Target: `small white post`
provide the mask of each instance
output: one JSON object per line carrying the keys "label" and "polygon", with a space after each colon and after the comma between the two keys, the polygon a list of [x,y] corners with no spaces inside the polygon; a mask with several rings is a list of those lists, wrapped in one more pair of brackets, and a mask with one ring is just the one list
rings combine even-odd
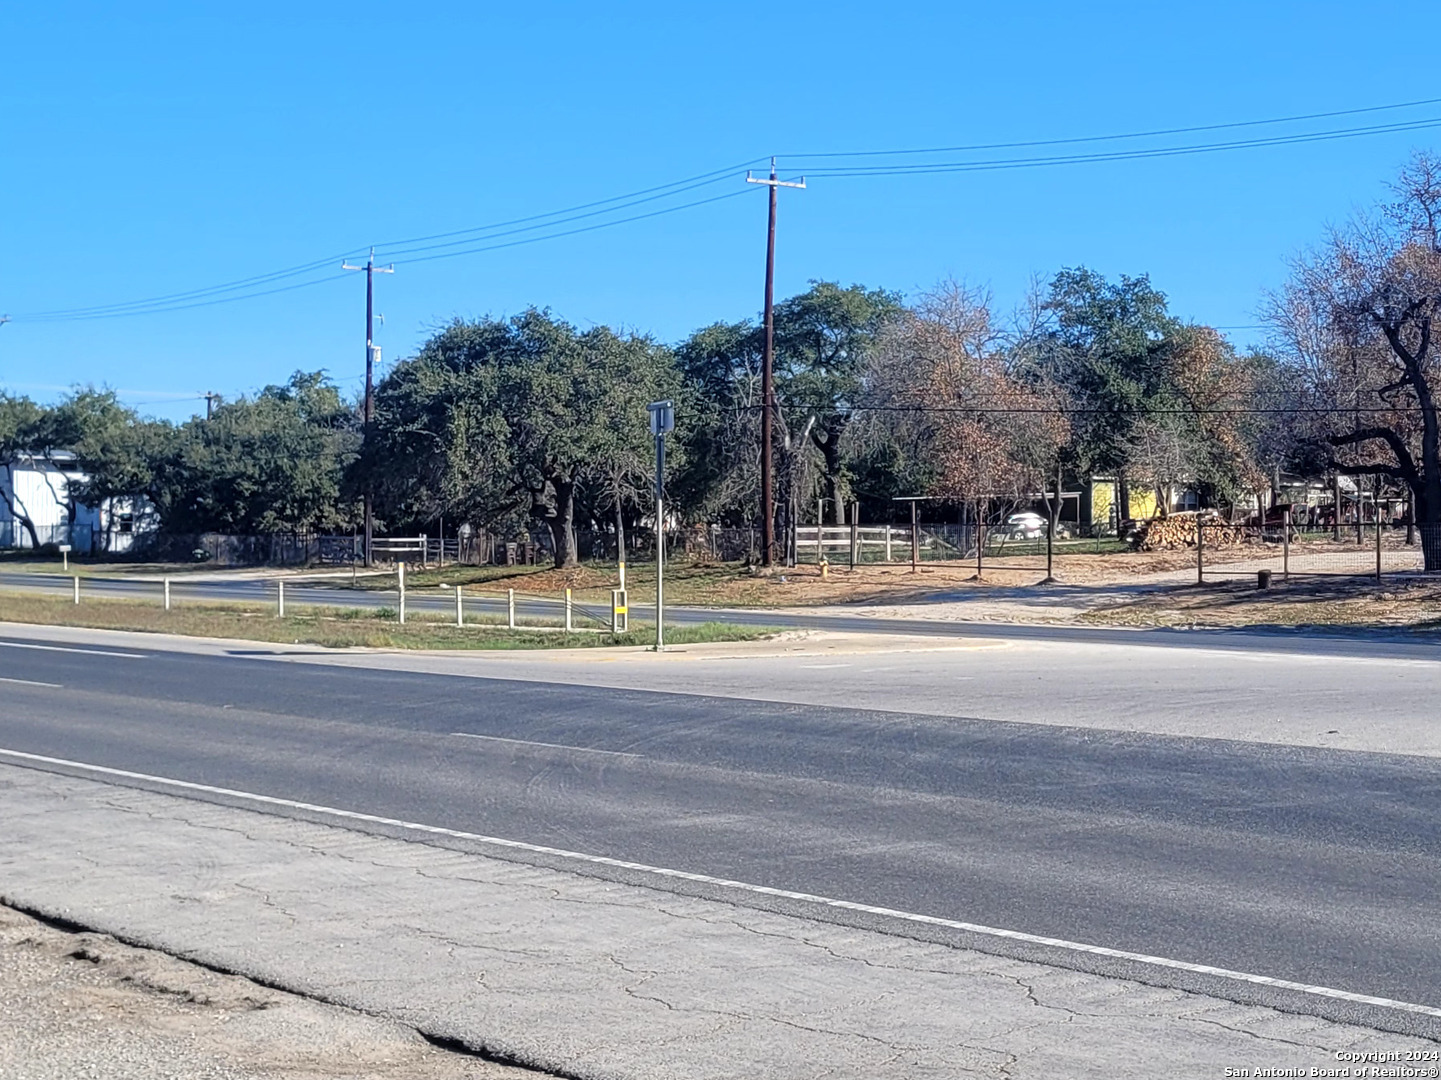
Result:
{"label": "small white post", "polygon": [[398,609],[398,619],[400,624],[405,624],[406,620],[405,562],[400,560],[397,564],[397,573],[399,604]]}
{"label": "small white post", "polygon": [[61,548],[63,567],[64,572],[68,573],[68,557],[69,549],[68,545],[62,545]]}
{"label": "small white post", "polygon": [[514,589],[507,589],[508,596],[507,600],[508,614],[508,628],[514,630],[516,626]]}
{"label": "small white post", "polygon": [[885,560],[888,564],[893,561],[892,550],[892,528],[888,523],[884,530],[885,553]]}
{"label": "small white post", "polygon": [[283,580],[277,580],[277,618],[285,618],[285,585]]}
{"label": "small white post", "polygon": [[463,600],[463,588],[458,582],[455,586],[455,599],[456,621],[457,627],[463,627],[464,623]]}
{"label": "small white post", "polygon": [[75,605],[80,605],[81,595],[80,577],[77,575],[73,577],[73,601]]}
{"label": "small white post", "polygon": [[572,593],[570,588],[566,588],[564,592],[564,628],[567,633],[572,632]]}
{"label": "small white post", "polygon": [[169,577],[163,578],[163,602],[164,610],[168,611],[171,610],[171,582]]}

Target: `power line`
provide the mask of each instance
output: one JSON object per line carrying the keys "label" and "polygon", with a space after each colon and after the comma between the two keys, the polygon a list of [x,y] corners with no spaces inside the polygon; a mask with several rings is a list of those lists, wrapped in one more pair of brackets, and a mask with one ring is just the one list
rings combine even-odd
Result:
{"label": "power line", "polygon": [[45,317],[35,316],[21,316],[16,319],[27,322],[50,322],[85,321],[181,311],[230,303],[293,291],[341,279],[345,274],[334,274],[321,278],[270,289],[188,303],[110,311],[93,314]]}
{"label": "power line", "polygon": [[[156,298],[89,309],[71,309],[74,313],[60,311],[17,316],[17,320],[28,322],[81,321],[170,312],[235,302],[314,286],[341,279],[345,274],[331,274],[322,277],[275,288],[175,303]],[[394,259],[398,263],[417,263],[487,252],[590,232],[682,211],[749,193],[749,188],[657,210],[576,228],[494,244],[485,242],[495,237],[476,237],[478,246],[403,259]],[[276,280],[333,264],[333,259],[256,277],[256,281]],[[177,295],[177,300],[189,295],[201,296],[244,287],[239,282]],[[418,252],[452,246],[447,244],[413,249]],[[571,218],[548,223],[547,227],[578,219]],[[654,200],[646,199],[626,204],[631,205]],[[617,205],[612,211],[625,208]]]}
{"label": "power line", "polygon": [[[660,200],[711,185],[734,175],[730,173],[725,177],[707,180],[658,194],[621,203],[601,209],[559,218],[537,224],[526,225],[501,231],[493,231],[483,236],[470,236],[465,239],[398,249],[382,248],[382,255],[391,259],[408,254],[433,251],[476,243],[486,243],[504,236],[549,229],[576,221],[614,213],[635,206]],[[685,207],[667,208],[660,212],[671,212]],[[466,230],[473,233],[483,230]],[[618,224],[618,221],[604,224]]]}
{"label": "power line", "polygon": [[585,233],[601,229],[642,220],[750,194],[752,189],[744,189],[713,197],[630,217],[546,235],[469,249],[407,259],[396,260],[398,264],[425,262],[497,250]]}
{"label": "power line", "polygon": [[[815,405],[797,402],[782,402],[779,407],[785,409],[845,413],[886,413],[988,415],[1034,415],[1063,417],[1081,415],[1193,416],[1200,415],[1256,415],[1333,414],[1337,415],[1415,413],[1423,412],[1419,406],[1370,407],[1355,409],[1348,405],[1317,407],[1167,408],[1163,409],[1086,407],[1068,408],[1043,407],[854,405],[837,407],[829,403]],[[748,405],[739,407],[747,411],[759,410],[761,405]]]}
{"label": "power line", "polygon": [[[555,227],[580,220],[620,212],[631,207],[680,195],[719,182],[764,158],[746,162],[620,195],[558,210],[469,228],[393,241],[381,246],[388,260],[420,262],[488,252],[613,227],[722,201],[741,193],[734,192],[558,232]],[[1166,157],[1326,141],[1441,127],[1441,116],[1421,120],[1208,143],[1059,155],[869,166],[853,165],[822,166],[806,170],[812,175],[842,178],[1001,170]],[[260,287],[312,274],[364,249],[355,248],[327,258],[208,287],[118,303],[48,310],[17,315],[13,321],[36,322],[77,321],[179,311],[257,298],[323,284],[343,276],[333,274],[271,288]],[[794,155],[803,158],[862,158],[1080,144],[1263,126],[1411,108],[1439,103],[1441,97],[1393,104],[1255,120],[1095,136],[903,150],[883,150]],[[501,237],[527,232],[542,233],[501,243],[491,242]],[[1261,326],[1236,326],[1221,329],[1257,329]]]}
{"label": "power line", "polygon": [[1114,141],[1271,125],[1403,109],[1441,103],[1441,97],[1367,107],[1273,118],[1092,136],[926,148],[854,151],[782,155],[788,158],[828,158],[894,156],[931,153],[970,152],[987,150],[1081,144],[1106,141]]}
{"label": "power line", "polygon": [[268,283],[319,269],[332,264],[335,260],[355,254],[357,249],[352,249],[323,259],[273,272],[205,288],[151,298],[106,305],[35,312],[20,317],[27,321],[37,321],[62,317],[82,317],[109,313],[128,308],[179,302]]}
{"label": "power line", "polygon": [[609,204],[623,202],[670,189],[694,184],[700,186],[699,181],[712,182],[712,178],[722,178],[735,175],[742,169],[763,162],[765,158],[755,158],[724,168],[622,195],[578,205],[551,212],[519,218],[448,232],[385,242],[377,245],[382,251],[403,245],[419,243],[507,227],[588,210]]}
{"label": "power line", "polygon": [[1138,160],[1212,153],[1240,149],[1331,141],[1381,134],[1426,130],[1441,127],[1441,116],[1394,124],[1215,143],[1066,155],[953,162],[928,162],[900,165],[820,167],[807,169],[809,175],[832,178],[874,176],[917,175],[960,172],[996,171],[1098,162]]}

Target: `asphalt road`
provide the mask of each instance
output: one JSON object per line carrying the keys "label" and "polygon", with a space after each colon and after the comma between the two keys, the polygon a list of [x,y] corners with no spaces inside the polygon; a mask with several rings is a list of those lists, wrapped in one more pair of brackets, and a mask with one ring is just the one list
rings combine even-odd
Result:
{"label": "asphalt road", "polygon": [[[1360,635],[1342,630],[1329,634],[1312,628],[1235,631],[1222,630],[1136,629],[938,619],[903,619],[868,615],[675,606],[666,605],[666,625],[695,625],[712,621],[738,625],[912,635],[948,635],[1022,641],[1066,641],[1091,644],[1153,645],[1169,649],[1215,649],[1289,651],[1309,656],[1441,659],[1441,644],[1420,641],[1402,631],[1390,636],[1373,631]],[[397,606],[397,593],[326,585],[286,583],[287,606],[318,606],[375,610]],[[276,588],[272,580],[188,581],[179,576],[171,581],[173,603],[217,601],[275,602]],[[161,602],[162,583],[123,578],[82,578],[82,595]],[[72,579],[63,575],[0,572],[0,590],[70,596]],[[563,602],[559,598],[516,596],[517,619],[560,623]],[[452,614],[455,600],[449,590],[427,589],[408,592],[407,609]],[[467,593],[464,604],[468,614],[506,617],[507,601],[502,595]],[[575,603],[574,626],[609,627],[609,604]],[[628,607],[634,621],[654,621],[654,606],[633,594]]]}
{"label": "asphalt road", "polygon": [[1441,760],[1284,746],[580,685],[291,664],[244,655],[207,656],[148,649],[37,647],[33,638],[0,638],[6,707],[0,711],[0,747],[770,886],[1441,1007],[1441,845]]}

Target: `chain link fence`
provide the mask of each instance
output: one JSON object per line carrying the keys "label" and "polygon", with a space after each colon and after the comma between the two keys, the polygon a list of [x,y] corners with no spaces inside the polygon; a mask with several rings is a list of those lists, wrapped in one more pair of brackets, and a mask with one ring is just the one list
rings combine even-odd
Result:
{"label": "chain link fence", "polygon": [[1199,544],[1190,543],[1197,556],[1197,581],[1256,576],[1267,571],[1275,581],[1298,577],[1335,576],[1370,576],[1380,580],[1389,575],[1413,575],[1427,572],[1425,553],[1428,543],[1433,552],[1432,571],[1441,569],[1441,529],[1434,525],[1411,525],[1381,522],[1365,523],[1359,532],[1354,526],[1342,528],[1339,532],[1331,528],[1293,527],[1288,522],[1240,525],[1210,519],[1199,523]]}

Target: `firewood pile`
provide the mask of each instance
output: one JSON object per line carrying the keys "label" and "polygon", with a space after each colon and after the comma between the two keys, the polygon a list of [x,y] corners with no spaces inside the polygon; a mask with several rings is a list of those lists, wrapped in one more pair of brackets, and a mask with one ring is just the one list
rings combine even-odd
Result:
{"label": "firewood pile", "polygon": [[1177,512],[1163,518],[1155,518],[1137,524],[1132,540],[1134,548],[1143,551],[1173,550],[1196,547],[1198,522],[1204,530],[1204,544],[1206,548],[1232,547],[1245,543],[1247,538],[1243,527],[1230,525],[1214,512]]}

